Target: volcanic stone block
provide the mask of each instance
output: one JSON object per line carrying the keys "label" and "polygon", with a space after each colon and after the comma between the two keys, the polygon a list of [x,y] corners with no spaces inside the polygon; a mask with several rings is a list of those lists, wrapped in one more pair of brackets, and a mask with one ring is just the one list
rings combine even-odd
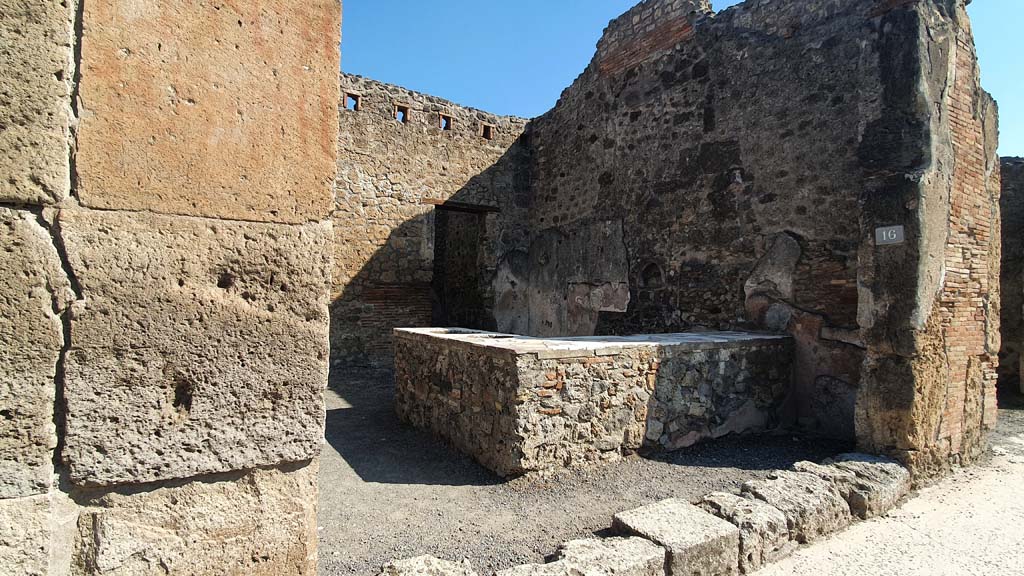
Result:
{"label": "volcanic stone block", "polygon": [[78,141],[79,197],[89,207],[138,210],[244,220],[296,223],[327,218],[333,206],[339,90],[340,1],[312,0],[307,2],[229,3],[84,2],[80,96],[84,105]]}
{"label": "volcanic stone block", "polygon": [[468,560],[458,563],[441,560],[431,556],[421,556],[414,558],[392,562],[384,567],[380,576],[478,576],[472,568]]}
{"label": "volcanic stone block", "polygon": [[886,458],[861,454],[844,454],[835,458],[834,467],[855,475],[857,482],[851,493],[849,501],[852,511],[862,519],[866,519],[884,514],[895,507],[898,503],[911,490],[912,480],[909,471],[897,462]]}
{"label": "volcanic stone block", "polygon": [[46,492],[51,484],[53,451],[57,444],[54,414],[56,368],[63,345],[64,332],[61,318],[57,315],[73,297],[57,251],[48,232],[32,213],[0,207],[0,317],[0,422],[0,498],[13,498]]}
{"label": "volcanic stone block", "polygon": [[583,574],[590,576],[664,576],[666,562],[665,549],[645,539],[632,537],[626,538],[588,539],[570,541],[563,545],[555,563],[522,566],[498,572],[496,576],[576,576]]}
{"label": "volcanic stone block", "polygon": [[791,539],[801,543],[811,542],[821,537],[845,528],[851,521],[850,509],[840,493],[833,484],[814,475],[800,472],[775,471],[765,480],[747,481],[742,488],[743,496],[765,502],[782,511],[786,517]]}
{"label": "volcanic stone block", "polygon": [[73,75],[73,29],[74,3],[60,0],[0,0],[0,175],[0,202],[32,204],[53,204],[66,198],[70,189],[69,148],[70,125],[72,120],[71,99],[71,83]]}
{"label": "volcanic stone block", "polygon": [[78,513],[78,508],[69,497],[59,492],[52,492],[47,495],[40,495],[23,498],[0,499],[0,576],[56,576],[65,574],[70,564]]}
{"label": "volcanic stone block", "polygon": [[135,213],[64,210],[58,222],[85,299],[75,306],[72,325],[74,339],[66,369],[67,433],[64,455],[73,482],[90,485],[146,482],[307,460],[319,454],[325,413],[322,397],[328,370],[328,296],[330,224],[284,225],[234,222]]}
{"label": "volcanic stone block", "polygon": [[613,527],[620,532],[632,534],[646,538],[666,548],[670,555],[670,573],[675,574],[718,576],[738,574],[740,531],[736,526],[680,499],[669,499],[648,506],[614,515]]}
{"label": "volcanic stone block", "polygon": [[112,576],[153,576],[167,574],[187,574],[195,576],[244,575],[248,576],[313,575],[316,571],[316,502],[318,466],[314,463],[298,468],[257,470],[212,482],[198,481],[170,485],[146,492],[106,494],[88,502],[79,522],[75,562],[76,574],[102,574]]}
{"label": "volcanic stone block", "polygon": [[718,492],[707,495],[699,505],[713,514],[728,521],[740,529],[740,545],[739,567],[744,574],[751,574],[765,565],[776,562],[792,553],[796,547],[796,543],[789,538],[789,531],[785,515],[779,510],[765,503],[731,494]]}

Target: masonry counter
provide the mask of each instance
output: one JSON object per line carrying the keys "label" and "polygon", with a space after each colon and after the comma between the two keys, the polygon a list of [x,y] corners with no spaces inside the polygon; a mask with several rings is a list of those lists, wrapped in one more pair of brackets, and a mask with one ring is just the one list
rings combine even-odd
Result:
{"label": "masonry counter", "polygon": [[789,336],[742,332],[704,332],[626,336],[536,338],[462,329],[412,328],[395,330],[396,411],[403,421],[440,436],[502,477],[588,467],[610,462],[645,447],[673,450],[689,446],[706,439],[768,431],[782,424],[791,385],[793,342]]}

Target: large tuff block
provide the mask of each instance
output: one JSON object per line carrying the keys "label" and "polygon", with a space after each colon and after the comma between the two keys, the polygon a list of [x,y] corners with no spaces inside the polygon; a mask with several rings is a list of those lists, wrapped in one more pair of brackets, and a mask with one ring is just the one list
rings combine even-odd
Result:
{"label": "large tuff block", "polygon": [[808,543],[844,528],[851,522],[850,509],[840,493],[833,484],[815,475],[801,472],[775,471],[765,480],[749,481],[742,486],[743,496],[765,502],[782,511],[786,518],[791,539],[801,543]]}
{"label": "large tuff block", "polygon": [[895,507],[903,497],[908,494],[912,486],[912,479],[909,471],[896,461],[882,457],[860,454],[844,454],[835,458],[835,467],[855,476],[857,480],[848,500],[852,511],[862,519],[866,519],[884,514]]}
{"label": "large tuff block", "polygon": [[699,505],[709,512],[728,521],[740,529],[740,545],[739,567],[744,574],[751,574],[765,565],[776,562],[792,553],[796,547],[796,543],[789,538],[789,531],[785,515],[779,510],[765,503],[732,494],[719,492],[706,495]]}
{"label": "large tuff block", "polygon": [[431,556],[421,556],[404,560],[392,562],[384,566],[380,576],[478,576],[472,568],[468,560],[458,563],[441,560]]}
{"label": "large tuff block", "polygon": [[809,462],[799,462],[794,465],[794,470],[815,475],[833,485],[847,502],[853,514],[862,519],[867,519],[884,514],[896,506],[900,499],[908,493],[911,487],[911,478],[908,470],[896,462],[889,459],[860,454],[845,454],[836,458],[837,462],[830,465],[822,465]]}
{"label": "large tuff block", "polygon": [[66,198],[70,189],[69,146],[70,128],[73,116],[71,108],[71,83],[73,75],[73,2],[58,0],[0,0],[0,175],[0,202],[32,204],[53,204]]}
{"label": "large tuff block", "polygon": [[294,223],[327,218],[332,209],[337,127],[340,15],[339,0],[313,0],[308,2],[232,3],[85,2],[83,17],[81,101],[83,108],[79,139],[78,168],[81,200],[86,206],[250,220]]}
{"label": "large tuff block", "polygon": [[246,223],[118,212],[62,210],[58,222],[85,299],[75,306],[72,325],[74,340],[66,369],[67,434],[64,455],[74,483],[104,485],[153,481],[307,460],[319,454],[324,420],[323,392],[328,372],[328,297],[330,224],[284,225]]}
{"label": "large tuff block", "polygon": [[666,548],[670,557],[670,574],[698,574],[704,576],[722,576],[738,574],[740,531],[736,526],[680,499],[669,499],[647,506],[615,515],[613,525],[619,532],[633,534],[648,539]]}
{"label": "large tuff block", "polygon": [[645,539],[632,537],[626,538],[586,539],[571,541],[563,545],[554,563],[522,566],[498,572],[496,576],[576,576],[583,574],[590,576],[663,576],[665,572],[665,549]]}
{"label": "large tuff block", "polygon": [[147,492],[104,495],[88,502],[79,522],[73,575],[152,576],[171,574],[188,574],[192,576],[302,576],[316,574],[316,498],[318,465],[310,464],[297,469],[258,470],[213,482],[196,481],[163,487]]}
{"label": "large tuff block", "polygon": [[32,213],[0,207],[0,301],[0,411],[0,499],[45,493],[51,484],[53,451],[57,444],[54,414],[56,368],[64,342],[63,324],[58,314],[69,303],[73,296],[58,253],[48,232]]}
{"label": "large tuff block", "polygon": [[74,543],[74,533],[79,510],[66,495],[55,492],[48,495],[41,495],[23,498],[0,499],[0,576],[61,576],[66,574],[71,562],[71,553]]}

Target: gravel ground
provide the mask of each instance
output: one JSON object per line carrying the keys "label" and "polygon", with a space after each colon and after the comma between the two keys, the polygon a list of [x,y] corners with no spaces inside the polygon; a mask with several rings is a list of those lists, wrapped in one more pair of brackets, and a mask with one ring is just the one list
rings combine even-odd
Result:
{"label": "gravel ground", "polygon": [[550,479],[505,481],[428,435],[399,423],[392,410],[393,379],[386,371],[335,375],[327,395],[327,442],[322,457],[320,477],[320,576],[376,576],[381,566],[391,560],[427,554],[451,560],[469,558],[481,573],[525,563],[540,562],[566,540],[588,536],[606,530],[614,513],[669,497],[694,499],[714,490],[733,490],[742,482],[801,460],[820,460],[852,448],[846,443],[796,438],[791,435],[726,439],[678,452],[645,458],[634,457],[595,471]]}

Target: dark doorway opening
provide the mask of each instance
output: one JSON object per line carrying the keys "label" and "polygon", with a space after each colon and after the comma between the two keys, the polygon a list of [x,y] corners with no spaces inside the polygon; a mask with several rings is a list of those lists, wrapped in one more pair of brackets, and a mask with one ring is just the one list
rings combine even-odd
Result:
{"label": "dark doorway opening", "polygon": [[433,301],[433,326],[485,329],[486,306],[483,292],[482,247],[485,241],[486,211],[477,207],[438,205],[435,210],[435,231],[432,297]]}

